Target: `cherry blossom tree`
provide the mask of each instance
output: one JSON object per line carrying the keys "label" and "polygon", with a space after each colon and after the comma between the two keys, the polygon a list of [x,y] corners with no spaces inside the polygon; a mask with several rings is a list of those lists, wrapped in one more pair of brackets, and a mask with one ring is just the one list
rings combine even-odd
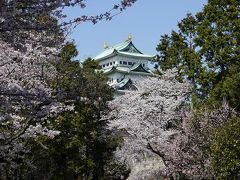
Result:
{"label": "cherry blossom tree", "polygon": [[213,173],[211,152],[210,148],[212,143],[214,129],[223,127],[225,122],[229,121],[232,118],[237,116],[236,112],[224,101],[221,107],[212,107],[208,105],[203,106],[200,108],[196,108],[186,111],[185,111],[182,122],[180,131],[172,138],[166,144],[162,144],[157,148],[162,155],[162,157],[165,162],[168,169],[169,174],[174,172],[185,177],[195,179],[212,179],[216,178]]}
{"label": "cherry blossom tree", "polygon": [[189,178],[198,179],[215,178],[211,166],[211,157],[210,148],[212,140],[212,133],[214,128],[221,127],[229,118],[236,117],[236,113],[230,108],[225,101],[220,108],[205,106],[199,109],[191,107],[190,98],[190,86],[188,82],[181,83],[175,79],[174,70],[169,70],[159,77],[152,77],[144,79],[137,84],[137,91],[129,92],[113,100],[109,105],[111,112],[105,118],[110,120],[109,128],[115,130],[115,132],[123,137],[124,141],[121,147],[115,153],[116,159],[122,163],[127,164],[131,171],[128,179],[153,179],[160,176],[164,177],[177,176],[181,178]]}
{"label": "cherry blossom tree", "polygon": [[1,100],[0,109],[0,147],[1,151],[0,156],[0,165],[1,171],[3,167],[9,166],[13,168],[24,161],[24,156],[29,150],[29,143],[27,143],[29,139],[36,141],[36,143],[41,143],[37,140],[39,136],[46,136],[51,138],[60,133],[51,128],[51,123],[47,121],[48,116],[53,116],[57,113],[65,109],[69,109],[70,108],[56,101],[52,95],[52,90],[50,86],[50,82],[54,77],[55,71],[53,66],[48,61],[51,56],[52,55],[57,53],[56,47],[44,47],[38,43],[37,38],[41,38],[43,43],[44,35],[45,34],[35,34],[33,33],[28,35],[33,37],[29,37],[23,41],[25,44],[25,48],[20,50],[15,48],[9,43],[0,39],[0,60],[1,58],[0,67],[0,102]]}
{"label": "cherry blossom tree", "polygon": [[[87,0],[62,0],[52,1],[54,0],[47,1],[43,0],[37,1],[13,0],[0,0],[0,12],[1,13],[0,20],[0,32],[3,32],[15,30],[50,30],[55,31],[57,26],[63,27],[69,25],[74,25],[74,26],[83,22],[90,21],[94,23],[94,24],[101,20],[111,20],[113,16],[114,16],[120,13],[128,7],[129,7],[138,0],[122,0],[117,4],[113,4],[113,7],[109,11],[99,14],[91,16],[85,15],[80,15],[70,20],[66,20],[66,14],[63,12],[64,8],[71,7],[78,7],[81,9],[87,6]],[[61,20],[59,24],[54,27],[52,25],[53,22],[55,22],[55,19]]]}
{"label": "cherry blossom tree", "polygon": [[[146,178],[150,178],[149,174],[158,174],[160,169],[164,168],[166,166],[165,162],[158,159],[163,156],[163,155],[159,148],[164,145],[179,132],[179,128],[181,124],[183,115],[182,107],[186,104],[186,101],[189,96],[190,90],[188,82],[180,83],[175,78],[176,70],[167,71],[162,77],[150,77],[141,81],[136,85],[139,90],[126,93],[125,95],[121,96],[110,102],[111,112],[106,118],[110,120],[109,128],[114,129],[124,137],[124,143],[116,152],[116,157],[119,161],[127,163],[132,171],[129,178],[137,179],[146,176]],[[148,167],[148,172],[144,174],[140,172]],[[144,168],[140,168],[138,164],[146,164]]]}
{"label": "cherry blossom tree", "polygon": [[[37,139],[41,136],[52,138],[60,132],[53,129],[47,118],[53,117],[60,112],[67,110],[72,110],[73,106],[59,102],[53,95],[55,90],[51,87],[52,82],[55,78],[57,72],[52,62],[56,63],[59,59],[58,55],[64,44],[64,39],[65,27],[78,24],[85,21],[91,21],[95,23],[100,20],[104,19],[109,20],[115,15],[114,10],[120,12],[133,4],[137,0],[124,0],[114,6],[112,10],[103,14],[94,16],[81,16],[69,21],[64,20],[66,16],[63,12],[63,8],[71,6],[78,6],[83,9],[86,5],[86,1],[84,0],[33,1],[17,0],[1,0],[0,3],[0,94],[0,170],[3,175],[2,170],[7,167],[13,168],[23,163],[25,154],[30,153],[28,140],[32,140],[41,145],[42,148],[47,148]],[[32,162],[25,162],[30,165]]]}

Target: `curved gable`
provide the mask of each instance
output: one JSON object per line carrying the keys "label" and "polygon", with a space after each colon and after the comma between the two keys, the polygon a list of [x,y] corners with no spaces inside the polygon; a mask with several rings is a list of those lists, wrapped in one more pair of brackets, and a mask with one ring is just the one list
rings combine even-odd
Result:
{"label": "curved gable", "polygon": [[142,64],[134,64],[136,65],[132,66],[130,70],[132,71],[139,72],[151,73],[143,67]]}
{"label": "curved gable", "polygon": [[120,50],[120,51],[132,53],[143,54],[143,53],[138,50],[133,44],[131,41],[130,41],[128,45],[124,48]]}

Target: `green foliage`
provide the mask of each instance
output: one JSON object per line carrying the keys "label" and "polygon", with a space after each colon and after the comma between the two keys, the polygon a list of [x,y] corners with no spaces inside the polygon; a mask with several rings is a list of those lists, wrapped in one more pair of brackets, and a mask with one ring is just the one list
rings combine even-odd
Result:
{"label": "green foliage", "polygon": [[234,108],[238,110],[240,109],[240,91],[239,93],[240,85],[240,76],[239,67],[236,66],[230,69],[229,68],[229,73],[225,76],[223,80],[219,82],[211,92],[210,101],[214,102],[217,99],[221,99],[226,98],[229,102],[230,105]]}
{"label": "green foliage", "polygon": [[55,95],[58,99],[58,100],[67,105],[74,106],[74,110],[63,112],[53,119],[49,119],[49,121],[53,121],[53,128],[62,132],[52,140],[46,139],[40,140],[49,148],[44,152],[40,151],[38,155],[42,160],[38,162],[38,169],[32,173],[35,175],[42,171],[42,176],[38,179],[42,179],[49,177],[52,179],[100,179],[107,178],[110,173],[108,165],[115,163],[113,159],[113,152],[121,141],[120,137],[115,136],[112,132],[107,129],[107,121],[101,119],[103,113],[106,113],[107,107],[107,102],[112,99],[113,91],[107,84],[107,78],[100,72],[95,71],[99,66],[95,61],[88,59],[83,63],[83,67],[80,66],[79,62],[71,60],[77,55],[77,51],[75,45],[70,43],[65,46],[60,53],[61,61],[55,64],[58,74],[56,80],[53,84],[53,88],[56,89]]}
{"label": "green foliage", "polygon": [[173,68],[178,66],[181,62],[181,57],[179,53],[184,47],[185,49],[186,44],[184,44],[184,42],[183,37],[176,32],[174,31],[172,31],[172,33],[170,37],[167,35],[161,36],[160,44],[157,47],[157,51],[161,52],[159,58],[160,56],[159,62],[161,66],[162,70],[165,70]]}
{"label": "green foliage", "polygon": [[[183,20],[178,23],[179,30],[168,35],[163,35],[157,48],[159,52],[159,65],[164,70],[170,69],[174,67],[178,68],[178,78],[181,82],[184,79],[189,80],[193,86],[191,99],[195,109],[198,108],[200,112],[204,117],[194,114],[191,122],[193,127],[192,138],[193,146],[198,148],[192,157],[200,155],[199,158],[195,159],[196,163],[202,164],[200,173],[210,178],[213,174],[209,163],[211,159],[216,178],[221,179],[240,179],[240,140],[240,118],[234,118],[224,115],[224,111],[217,114],[211,117],[215,110],[221,106],[223,99],[227,101],[231,107],[238,111],[240,110],[240,54],[240,32],[239,34],[240,24],[239,18],[240,10],[240,0],[209,0],[201,12],[197,13],[195,16],[188,14]],[[206,109],[204,113],[205,104],[212,112],[206,117]],[[210,135],[215,128],[213,133],[212,140]],[[221,124],[227,121],[224,125]]]}
{"label": "green foliage", "polygon": [[[240,27],[239,15],[240,11],[240,2],[237,0],[209,0],[201,12],[197,13],[196,16],[189,14],[178,24],[179,29],[178,32],[172,32],[171,35],[165,35],[161,37],[160,42],[157,48],[160,54],[159,63],[160,67],[164,70],[174,67],[179,68],[179,80],[186,79],[190,80],[193,86],[193,95],[197,101],[198,98],[202,100],[207,99],[213,102],[222,101],[223,97],[227,99],[233,107],[237,107],[239,110],[239,103],[240,93],[237,89],[239,82],[239,76],[238,71],[240,68],[240,46],[240,35],[239,31]],[[232,80],[233,84],[230,83]]]}
{"label": "green foliage", "polygon": [[213,133],[213,141],[211,147],[211,152],[213,169],[214,169],[217,179],[230,179],[235,180],[240,179],[240,118],[236,116],[236,118],[231,119],[221,127],[216,129]]}
{"label": "green foliage", "polygon": [[111,161],[112,153],[118,145],[118,138],[111,135],[106,128],[107,122],[101,120],[101,113],[107,108],[106,103],[112,99],[112,89],[106,84],[107,78],[102,74],[94,70],[100,66],[94,61],[88,58],[83,64],[83,68],[81,68],[79,63],[71,61],[72,58],[77,55],[76,50],[74,45],[68,44],[62,51],[60,54],[62,58],[62,64],[57,64],[59,75],[56,86],[58,90],[57,95],[65,102],[69,102],[73,103],[75,107],[74,112],[67,112],[58,117],[59,124],[56,124],[56,129],[60,130],[61,134],[55,139],[54,143],[49,144],[53,148],[49,156],[53,158],[57,165],[54,174],[55,177],[60,172],[66,172],[63,174],[73,174],[77,177],[92,179],[97,179],[104,176],[104,167],[110,159]]}
{"label": "green foliage", "polygon": [[59,55],[60,56],[62,61],[68,61],[77,56],[78,54],[78,52],[74,44],[72,43],[67,43],[62,49]]}
{"label": "green foliage", "polygon": [[78,112],[66,112],[57,118],[57,124],[55,124],[55,128],[61,131],[61,134],[54,139],[54,141],[49,141],[47,142],[49,150],[48,151],[48,156],[51,160],[51,162],[49,172],[51,172],[53,179],[59,179],[59,177],[64,177],[64,179],[68,179],[71,177],[70,179],[84,178],[91,179],[96,179],[104,177],[106,173],[104,169],[106,165],[112,161],[112,153],[115,149],[121,140],[119,137],[113,136],[110,132],[105,129],[105,122],[100,122],[92,117],[93,111],[88,107],[84,107]]}
{"label": "green foliage", "polygon": [[86,69],[90,70],[90,69],[94,70],[99,69],[101,68],[99,64],[94,60],[90,58],[86,59],[83,63],[83,68]]}

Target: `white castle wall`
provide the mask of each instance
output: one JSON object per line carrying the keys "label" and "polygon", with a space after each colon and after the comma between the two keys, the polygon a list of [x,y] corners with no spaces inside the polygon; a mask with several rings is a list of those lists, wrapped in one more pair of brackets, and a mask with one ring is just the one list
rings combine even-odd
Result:
{"label": "white castle wall", "polygon": [[[117,66],[130,67],[133,65],[129,65],[129,62],[134,63],[141,63],[147,70],[148,68],[148,59],[139,58],[135,57],[128,57],[120,55],[116,55],[118,56],[114,56],[104,60],[100,61],[99,64],[103,69],[106,69],[112,66]],[[126,62],[128,64],[123,64]]]}

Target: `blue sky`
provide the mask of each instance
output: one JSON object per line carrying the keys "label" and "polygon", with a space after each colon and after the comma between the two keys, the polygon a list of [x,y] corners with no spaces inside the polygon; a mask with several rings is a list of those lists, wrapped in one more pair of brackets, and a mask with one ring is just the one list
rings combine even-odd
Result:
{"label": "blue sky", "polygon": [[[71,33],[69,38],[74,39],[79,53],[77,59],[83,60],[89,57],[93,57],[103,50],[103,45],[105,41],[110,46],[126,40],[130,32],[133,38],[133,42],[139,50],[144,53],[156,55],[156,47],[162,34],[168,34],[177,29],[177,23],[189,13],[195,14],[195,13],[200,11],[207,2],[207,0],[138,0],[134,5],[122,13],[116,16],[110,21],[102,21],[94,25],[90,22],[81,24]],[[119,2],[121,0],[89,0],[85,9],[76,8],[67,10],[69,18],[79,15],[96,15],[111,9],[115,3]]]}

